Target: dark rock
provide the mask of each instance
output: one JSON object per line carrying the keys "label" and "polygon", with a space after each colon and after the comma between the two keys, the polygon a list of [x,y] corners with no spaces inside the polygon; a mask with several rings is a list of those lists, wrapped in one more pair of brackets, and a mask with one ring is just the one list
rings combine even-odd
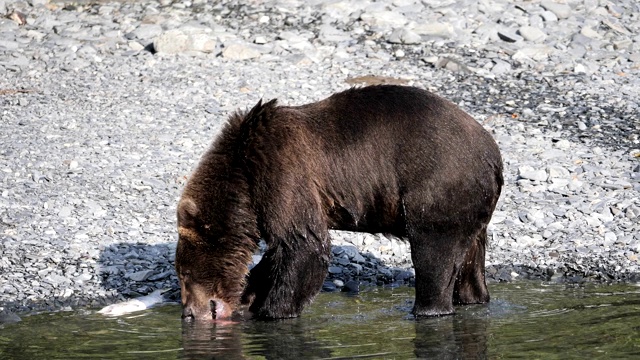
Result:
{"label": "dark rock", "polygon": [[359,282],[355,280],[350,280],[345,283],[343,288],[342,289],[343,292],[354,293],[358,293],[359,291]]}

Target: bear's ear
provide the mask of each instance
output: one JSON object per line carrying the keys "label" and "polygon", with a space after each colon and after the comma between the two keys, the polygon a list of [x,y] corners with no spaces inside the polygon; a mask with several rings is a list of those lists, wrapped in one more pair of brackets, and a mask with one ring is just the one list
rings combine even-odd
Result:
{"label": "bear's ear", "polygon": [[184,198],[179,201],[177,212],[178,227],[190,228],[194,228],[196,225],[199,213],[199,209],[195,202],[190,198]]}

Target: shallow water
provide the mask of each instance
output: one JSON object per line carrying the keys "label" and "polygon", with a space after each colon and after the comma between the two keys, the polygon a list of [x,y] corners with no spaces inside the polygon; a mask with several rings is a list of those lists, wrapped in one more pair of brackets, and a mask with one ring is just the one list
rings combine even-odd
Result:
{"label": "shallow water", "polygon": [[415,320],[408,316],[413,300],[413,289],[405,288],[368,290],[354,296],[337,293],[321,293],[300,318],[274,322],[251,321],[221,325],[181,323],[179,305],[169,304],[120,318],[105,318],[94,311],[66,312],[26,316],[21,323],[0,326],[0,359],[265,359],[350,358],[501,358],[640,358],[640,287],[629,285],[550,285],[532,282],[491,285],[492,302],[488,305],[457,307],[457,315],[439,318]]}

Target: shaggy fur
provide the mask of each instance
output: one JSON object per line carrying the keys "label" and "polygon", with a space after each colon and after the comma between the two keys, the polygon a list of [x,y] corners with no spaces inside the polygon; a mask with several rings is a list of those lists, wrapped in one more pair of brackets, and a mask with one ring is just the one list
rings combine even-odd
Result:
{"label": "shaggy fur", "polygon": [[[205,154],[187,184],[178,207],[179,240],[176,257],[176,267],[181,281],[184,316],[210,319],[227,317],[242,303],[249,304],[253,315],[260,318],[296,317],[320,290],[330,259],[329,229],[389,233],[409,239],[416,274],[416,299],[413,312],[416,316],[435,316],[453,313],[453,304],[484,303],[489,301],[484,275],[484,259],[487,240],[486,230],[503,184],[501,155],[493,139],[478,123],[452,103],[421,89],[398,86],[373,86],[344,91],[319,102],[295,107],[277,106],[275,100],[258,104],[248,112],[233,115],[219,137]],[[260,237],[266,241],[268,248],[261,262],[248,274],[247,265]]]}

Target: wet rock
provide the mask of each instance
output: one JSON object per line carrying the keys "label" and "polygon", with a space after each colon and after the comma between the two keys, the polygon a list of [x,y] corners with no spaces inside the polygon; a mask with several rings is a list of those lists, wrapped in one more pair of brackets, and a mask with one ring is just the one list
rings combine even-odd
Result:
{"label": "wet rock", "polygon": [[359,282],[355,280],[350,280],[345,283],[343,288],[342,289],[343,292],[354,293],[358,293],[359,291]]}
{"label": "wet rock", "polygon": [[404,271],[399,271],[394,277],[395,280],[407,281],[416,275],[411,271],[406,271],[402,270]]}
{"label": "wet rock", "polygon": [[333,292],[338,290],[338,289],[334,283],[330,281],[325,281],[322,286],[322,291],[327,292]]}
{"label": "wet rock", "polygon": [[0,325],[16,323],[22,321],[20,317],[17,315],[13,313],[0,313]]}

